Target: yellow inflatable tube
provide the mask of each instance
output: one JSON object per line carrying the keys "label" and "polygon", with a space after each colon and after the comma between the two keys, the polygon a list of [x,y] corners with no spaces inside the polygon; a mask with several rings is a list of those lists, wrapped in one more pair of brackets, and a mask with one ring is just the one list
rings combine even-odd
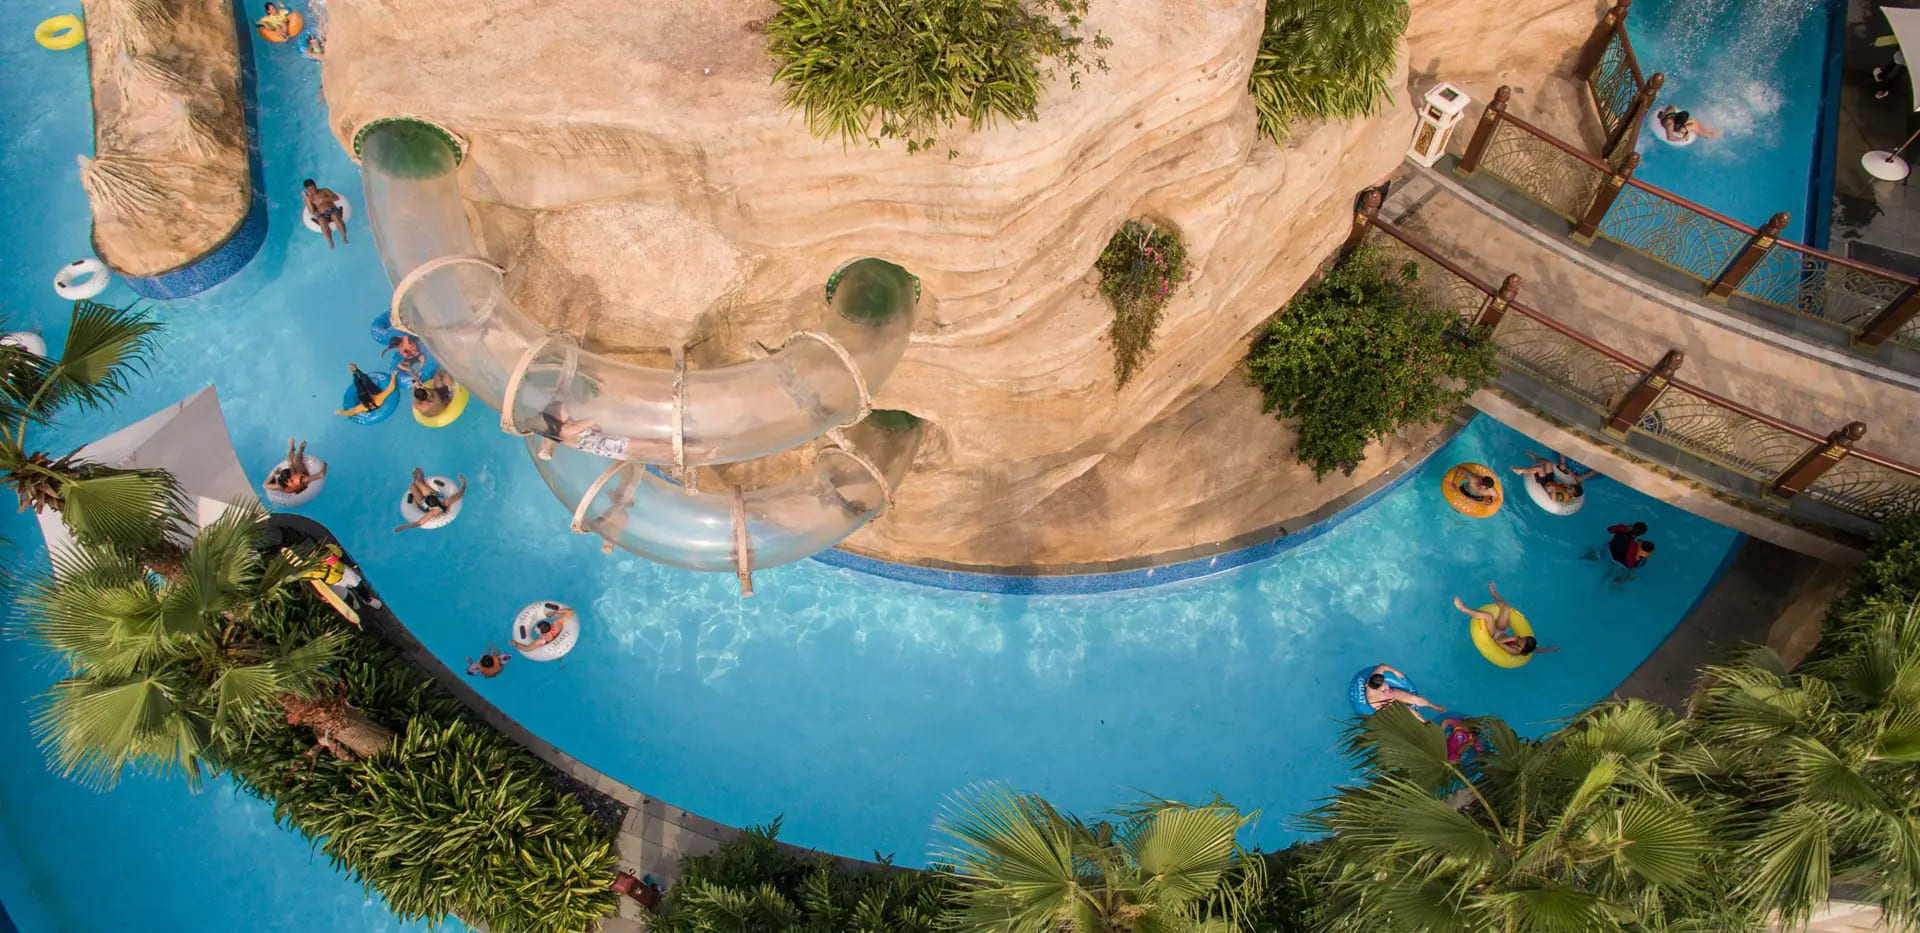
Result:
{"label": "yellow inflatable tube", "polygon": [[428,416],[421,414],[418,408],[413,409],[414,418],[419,424],[431,428],[440,428],[450,425],[462,415],[470,397],[469,391],[463,386],[456,385],[453,396],[446,408],[436,415]]}
{"label": "yellow inflatable tube", "polygon": [[[1477,617],[1469,616],[1470,636],[1474,645],[1488,661],[1502,668],[1515,669],[1525,666],[1532,656],[1510,654],[1493,641],[1485,626]],[[1524,637],[1534,635],[1526,615],[1515,608],[1509,615],[1509,628],[1514,635]],[[1480,607],[1479,611],[1497,615],[1499,607],[1493,603]]]}
{"label": "yellow inflatable tube", "polygon": [[35,40],[45,48],[52,50],[66,50],[74,48],[84,41],[85,32],[82,20],[78,16],[70,15],[53,16],[41,22],[34,31]]}
{"label": "yellow inflatable tube", "polygon": [[[1463,514],[1476,518],[1487,518],[1498,512],[1504,504],[1504,489],[1497,475],[1484,465],[1469,462],[1459,464],[1450,469],[1443,477],[1443,496],[1452,507]],[[1462,483],[1480,478],[1491,478],[1495,484],[1492,498],[1484,501],[1473,499],[1460,490]]]}

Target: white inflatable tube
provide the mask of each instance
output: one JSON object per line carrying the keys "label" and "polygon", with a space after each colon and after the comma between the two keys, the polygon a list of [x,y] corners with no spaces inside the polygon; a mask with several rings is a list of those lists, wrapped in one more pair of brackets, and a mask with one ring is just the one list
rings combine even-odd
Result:
{"label": "white inflatable tube", "polygon": [[[298,493],[289,493],[266,486],[263,482],[263,497],[270,504],[277,508],[294,508],[311,501],[319,495],[326,481],[323,475],[310,481],[308,485]],[[306,459],[310,473],[322,473],[326,466],[325,460],[308,455]],[[269,471],[269,479],[290,465],[284,458]]]}
{"label": "white inflatable tube", "polygon": [[[452,502],[444,511],[420,523],[419,527],[423,529],[437,529],[448,525],[458,517],[465,503],[463,498]],[[418,521],[428,514],[425,508],[415,500],[410,487],[403,495],[400,505],[400,514],[410,523]],[[451,496],[458,488],[455,481],[443,476],[432,476],[426,481],[439,492],[443,499]]]}
{"label": "white inflatable tube", "polygon": [[96,259],[89,258],[75,261],[61,268],[54,278],[53,287],[56,294],[64,300],[71,301],[89,300],[103,292],[112,281],[112,276],[103,263]]}
{"label": "white inflatable tube", "polygon": [[[832,300],[810,332],[763,359],[685,371],[636,365],[586,351],[573,341],[555,335],[516,307],[499,274],[481,262],[441,260],[479,256],[458,183],[454,148],[438,131],[419,123],[401,120],[376,124],[362,133],[359,145],[369,222],[391,281],[405,286],[399,321],[426,341],[436,358],[478,400],[497,411],[506,408],[507,421],[518,433],[533,430],[550,403],[564,402],[568,420],[593,421],[604,434],[626,439],[624,458],[658,464],[710,465],[756,459],[799,445],[860,417],[866,401],[892,371],[907,347],[919,284],[905,269],[877,259],[857,259],[835,273]],[[684,269],[671,274],[700,275],[703,269]]]}
{"label": "white inflatable tube", "polygon": [[29,331],[21,331],[0,335],[0,346],[9,346],[17,348],[36,357],[45,358],[47,353],[47,345],[44,339],[40,334]]}
{"label": "white inflatable tube", "polygon": [[561,611],[571,609],[566,604],[542,601],[529,604],[517,613],[512,624],[510,638],[516,648],[522,656],[534,661],[551,661],[560,659],[569,653],[578,641],[580,622],[577,612],[555,632],[548,637],[539,631],[538,625]]}
{"label": "white inflatable tube", "polygon": [[[323,233],[322,229],[303,197],[303,209],[302,214],[303,222],[307,229],[315,233]],[[338,204],[341,210],[341,224],[352,219],[352,206],[350,202],[345,196],[338,195]]]}
{"label": "white inflatable tube", "polygon": [[1669,138],[1666,133],[1665,128],[1660,122],[1659,115],[1655,113],[1648,116],[1647,131],[1653,138],[1670,146],[1683,147],[1692,145],[1698,138],[1698,134],[1690,131],[1687,136],[1682,139],[1677,140]]}
{"label": "white inflatable tube", "polygon": [[[1529,498],[1542,509],[1554,515],[1569,516],[1577,512],[1583,507],[1586,500],[1583,494],[1569,501],[1563,502],[1553,499],[1536,477],[1527,474],[1523,480]],[[1571,483],[1573,478],[1557,468],[1554,472],[1554,482]]]}

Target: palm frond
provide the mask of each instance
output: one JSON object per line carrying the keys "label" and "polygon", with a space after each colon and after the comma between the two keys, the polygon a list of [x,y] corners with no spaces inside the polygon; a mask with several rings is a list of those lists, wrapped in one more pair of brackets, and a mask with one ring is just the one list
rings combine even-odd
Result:
{"label": "palm frond", "polygon": [[1132,851],[1139,868],[1149,877],[1148,884],[1165,889],[1161,902],[1176,907],[1208,897],[1217,888],[1226,872],[1240,862],[1236,836],[1253,818],[1226,806],[1170,807],[1158,811]]}
{"label": "palm frond", "polygon": [[154,546],[180,525],[184,508],[178,486],[169,473],[159,470],[127,470],[83,464],[76,472],[59,483],[61,519],[76,539],[89,544],[112,543],[121,546],[141,548]]}
{"label": "palm frond", "polygon": [[48,424],[70,405],[85,413],[102,410],[126,393],[129,377],[146,369],[160,324],[138,307],[119,308],[90,301],[78,301],[74,307],[66,339],[57,360],[44,372],[45,382],[22,401],[26,416],[35,424]]}

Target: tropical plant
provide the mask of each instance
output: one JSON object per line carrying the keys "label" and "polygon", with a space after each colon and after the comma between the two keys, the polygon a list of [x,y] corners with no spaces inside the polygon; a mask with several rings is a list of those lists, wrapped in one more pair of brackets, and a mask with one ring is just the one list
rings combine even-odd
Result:
{"label": "tropical plant", "polygon": [[1191,279],[1186,246],[1177,228],[1157,222],[1129,218],[1110,239],[1095,265],[1101,276],[1099,290],[1115,311],[1110,333],[1114,353],[1117,384],[1123,387],[1147,358],[1163,311],[1175,289]]}
{"label": "tropical plant", "polygon": [[[52,554],[52,573],[29,582],[19,601],[27,636],[57,654],[69,672],[49,690],[33,724],[57,771],[100,787],[112,786],[127,768],[163,775],[180,772],[195,786],[259,729],[330,682],[325,669],[342,642],[330,632],[294,642],[266,641],[251,626],[253,614],[284,598],[283,587],[310,569],[300,557],[260,553],[265,516],[254,508],[235,507],[197,533],[185,547],[159,555],[85,539]],[[184,525],[186,516],[176,513],[169,518]]]}
{"label": "tropical plant", "polygon": [[1910,929],[1920,922],[1920,601],[1894,588],[1878,593],[1841,616],[1823,637],[1820,653],[1789,674],[1771,652],[1761,648],[1739,663],[1710,668],[1694,714],[1706,786],[1726,799],[1739,815],[1729,847],[1738,858],[1739,894],[1778,914],[1795,930],[1843,883],[1882,907],[1889,929]]}
{"label": "tropical plant", "polygon": [[1116,821],[1085,821],[1058,810],[1040,798],[994,785],[972,788],[949,803],[941,828],[952,839],[937,857],[951,866],[960,888],[948,920],[953,929],[975,933],[1123,933],[1208,933],[1243,929],[1262,898],[1266,879],[1263,860],[1239,847],[1236,835],[1256,818],[1217,800],[1200,806],[1158,799],[1115,811]]}
{"label": "tropical plant", "polygon": [[1300,118],[1346,118],[1369,114],[1390,92],[1388,81],[1394,68],[1400,38],[1406,30],[1409,13],[1408,0],[1267,0],[1265,25],[1248,87],[1255,101],[1260,132],[1276,141],[1284,139],[1292,122]]}
{"label": "tropical plant", "polygon": [[1267,879],[1263,894],[1244,917],[1247,928],[1258,933],[1309,933],[1324,925],[1323,896],[1320,886],[1320,877],[1315,862],[1315,844],[1298,843],[1278,852],[1259,853]]}
{"label": "tropical plant", "polygon": [[1255,340],[1246,359],[1248,381],[1262,393],[1263,410],[1282,418],[1298,418],[1297,456],[1321,477],[1338,466],[1349,474],[1364,457],[1366,445],[1407,425],[1443,420],[1497,374],[1496,346],[1487,327],[1466,325],[1454,312],[1434,305],[1417,286],[1417,266],[1394,269],[1378,252],[1366,247],[1343,259],[1311,285],[1299,292]]}
{"label": "tropical plant", "polygon": [[[577,933],[592,929],[616,907],[613,828],[596,820],[545,763],[481,721],[436,681],[380,638],[364,633],[345,638],[330,669],[354,708],[401,731],[392,752],[354,760],[310,753],[314,741],[304,728],[276,721],[228,760],[240,788],[273,804],[276,820],[304,834],[404,919],[436,922],[452,914],[497,933]],[[262,637],[286,645],[342,636],[342,621],[304,589],[253,620]]]}
{"label": "tropical plant", "polygon": [[68,409],[88,413],[104,410],[125,393],[131,375],[144,370],[158,324],[141,311],[84,301],[75,303],[65,343],[57,358],[42,358],[16,346],[0,345],[0,481],[13,488],[23,510],[55,510],[77,540],[139,550],[160,542],[177,499],[172,479],[160,471],[115,469],[91,463],[73,453],[57,456],[31,448],[28,430],[49,425]]}
{"label": "tropical plant", "polygon": [[[904,139],[910,152],[933,147],[936,135],[963,118],[972,126],[1035,119],[1043,84],[1057,66],[1077,88],[1080,74],[1105,62],[1081,57],[1086,38],[1079,34],[1087,0],[778,0],[780,8],[767,24],[769,53],[781,61],[774,80],[784,85],[788,107],[800,110],[814,136],[877,144],[880,138]],[[1096,34],[1092,45],[1103,50],[1109,41]]]}
{"label": "tropical plant", "polygon": [[[1420,721],[1402,706],[1390,706],[1350,729],[1348,743],[1367,783],[1342,788],[1308,817],[1308,828],[1329,834],[1318,857],[1326,898],[1326,930],[1519,931],[1732,931],[1756,929],[1762,915],[1730,895],[1739,880],[1724,871],[1726,812],[1675,791],[1668,782],[1684,776],[1685,729],[1669,711],[1639,701],[1603,705],[1539,741],[1525,741],[1498,719],[1469,719],[1482,744],[1469,766],[1450,760],[1440,727]],[[1442,799],[1451,788],[1461,800]]]}
{"label": "tropical plant", "polygon": [[860,871],[848,870],[826,855],[808,859],[777,844],[780,819],[768,825],[749,828],[711,854],[683,859],[681,877],[668,891],[661,911],[648,926],[659,933],[935,933],[952,883],[940,869],[919,872],[882,868]]}

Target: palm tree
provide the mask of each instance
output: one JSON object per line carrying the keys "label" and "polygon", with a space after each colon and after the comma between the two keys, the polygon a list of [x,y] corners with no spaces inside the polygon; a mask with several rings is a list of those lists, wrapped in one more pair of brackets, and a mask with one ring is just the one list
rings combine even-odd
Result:
{"label": "palm tree", "polygon": [[1218,801],[1199,806],[1160,799],[1116,811],[1117,821],[1085,821],[1060,811],[1038,797],[995,786],[974,787],[950,803],[941,828],[953,839],[936,858],[951,865],[961,887],[946,922],[955,929],[979,933],[1210,933],[1245,929],[1243,919],[1259,901],[1265,879],[1263,860],[1238,846],[1237,833],[1257,818]]}
{"label": "palm tree", "polygon": [[[54,555],[52,573],[28,584],[19,601],[28,635],[64,659],[70,672],[47,693],[33,725],[56,770],[102,788],[113,785],[128,767],[159,774],[181,772],[196,787],[208,768],[220,768],[225,755],[274,715],[313,725],[330,751],[337,740],[355,752],[377,752],[393,735],[329,698],[331,678],[325,670],[343,641],[332,631],[296,644],[277,644],[260,637],[250,622],[260,612],[284,611],[287,585],[312,570],[312,560],[286,552],[262,554],[265,513],[238,505],[197,533],[163,574],[152,570],[143,552],[118,544],[83,541]],[[368,746],[360,737],[384,735],[384,741]]]}
{"label": "palm tree", "polygon": [[14,489],[22,510],[55,510],[77,540],[139,549],[159,545],[168,529],[163,519],[173,511],[178,496],[172,479],[162,471],[113,469],[88,462],[72,453],[57,456],[29,447],[28,429],[48,425],[69,408],[84,413],[105,409],[125,393],[129,376],[145,367],[159,324],[142,312],[83,301],[75,303],[66,342],[58,358],[43,358],[11,346],[0,346],[0,480]]}
{"label": "palm tree", "polygon": [[1732,879],[1712,869],[1725,848],[1720,826],[1725,814],[1688,798],[1669,786],[1686,774],[1673,760],[1685,744],[1685,729],[1664,709],[1632,701],[1601,706],[1542,740],[1526,742],[1498,719],[1469,720],[1483,743],[1469,767],[1449,760],[1440,727],[1420,721],[1402,707],[1390,706],[1353,727],[1348,742],[1368,782],[1342,788],[1308,817],[1309,828],[1327,834],[1315,867],[1324,877],[1326,927],[1335,930],[1511,931],[1733,931],[1757,928],[1758,912],[1731,901]]}
{"label": "palm tree", "polygon": [[1920,603],[1896,590],[1873,597],[1841,618],[1800,671],[1788,674],[1775,654],[1762,648],[1740,663],[1712,668],[1696,714],[1706,785],[1738,806],[1739,891],[1796,928],[1830,897],[1834,884],[1849,885],[1881,905],[1890,929],[1909,929],[1920,920],[1920,741]]}

